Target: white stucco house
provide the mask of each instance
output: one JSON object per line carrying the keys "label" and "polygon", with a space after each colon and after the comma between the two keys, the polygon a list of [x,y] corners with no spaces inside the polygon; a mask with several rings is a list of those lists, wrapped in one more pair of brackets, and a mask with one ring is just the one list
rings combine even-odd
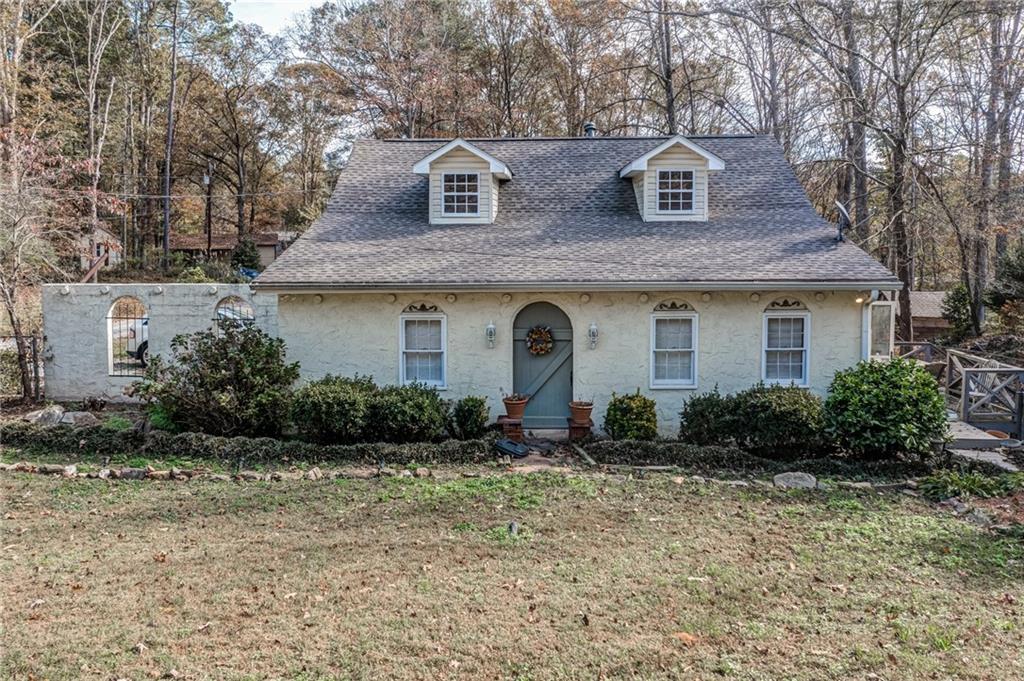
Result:
{"label": "white stucco house", "polygon": [[[901,286],[892,273],[857,247],[837,239],[836,230],[817,215],[777,144],[769,136],[709,136],[357,141],[324,215],[253,283],[257,294],[277,295],[277,329],[307,380],[327,374],[370,374],[381,383],[426,382],[453,398],[474,394],[489,397],[493,416],[500,414],[502,393],[530,393],[524,425],[528,428],[565,427],[569,399],[593,399],[597,424],[612,393],[639,391],[657,399],[660,429],[672,433],[684,398],[716,387],[730,393],[761,381],[790,383],[823,393],[835,372],[871,355],[889,355],[892,341],[892,292]],[[528,333],[548,329],[554,342],[545,353],[527,348]]]}

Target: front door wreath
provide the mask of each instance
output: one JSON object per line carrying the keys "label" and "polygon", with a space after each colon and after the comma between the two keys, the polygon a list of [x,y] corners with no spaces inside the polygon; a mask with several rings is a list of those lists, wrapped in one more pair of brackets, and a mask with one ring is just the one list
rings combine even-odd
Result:
{"label": "front door wreath", "polygon": [[531,355],[536,356],[541,356],[549,354],[553,349],[554,341],[551,328],[547,326],[537,325],[529,330],[526,337],[526,345]]}

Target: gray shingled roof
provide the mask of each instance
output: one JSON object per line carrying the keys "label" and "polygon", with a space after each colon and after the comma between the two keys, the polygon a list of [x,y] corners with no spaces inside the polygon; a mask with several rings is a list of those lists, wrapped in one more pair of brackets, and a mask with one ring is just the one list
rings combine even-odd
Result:
{"label": "gray shingled roof", "polygon": [[888,270],[854,245],[835,242],[835,229],[817,216],[776,142],[765,136],[691,137],[726,162],[725,170],[710,173],[708,222],[642,222],[630,181],[618,178],[618,170],[668,138],[469,139],[475,145],[508,164],[515,176],[500,186],[498,218],[490,225],[430,225],[428,215],[428,179],[412,172],[413,164],[448,140],[358,140],[323,216],[255,281],[257,287],[288,288],[447,286],[451,288],[577,284],[613,288],[655,284],[714,284],[828,282],[847,285],[863,282],[899,284]]}

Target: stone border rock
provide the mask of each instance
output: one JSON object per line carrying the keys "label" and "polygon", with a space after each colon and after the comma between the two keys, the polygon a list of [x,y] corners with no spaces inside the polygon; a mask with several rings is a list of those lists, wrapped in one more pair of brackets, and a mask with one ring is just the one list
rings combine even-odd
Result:
{"label": "stone border rock", "polygon": [[66,465],[54,464],[37,464],[23,461],[11,464],[0,463],[0,471],[19,472],[46,475],[59,475],[66,478],[80,478],[110,480],[190,481],[195,480],[250,482],[263,482],[287,480],[301,480],[316,481],[326,479],[392,477],[427,478],[433,475],[432,469],[422,466],[409,469],[399,469],[384,467],[341,468],[324,470],[317,466],[305,470],[294,468],[282,471],[263,472],[252,470],[243,470],[233,475],[217,473],[205,468],[187,469],[172,468],[165,470],[129,467],[113,468],[102,468],[96,471],[79,472],[75,464]]}

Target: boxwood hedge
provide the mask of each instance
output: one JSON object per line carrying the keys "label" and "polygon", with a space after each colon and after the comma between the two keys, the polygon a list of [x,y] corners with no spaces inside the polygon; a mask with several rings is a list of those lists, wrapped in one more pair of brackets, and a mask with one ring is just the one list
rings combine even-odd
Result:
{"label": "boxwood hedge", "polygon": [[287,462],[388,464],[429,463],[472,463],[493,460],[493,439],[449,440],[437,443],[322,445],[300,441],[269,438],[223,437],[194,432],[176,433],[153,431],[146,434],[133,430],[117,431],[99,426],[78,427],[60,426],[49,427],[23,423],[8,423],[3,425],[0,441],[5,445],[22,449],[98,457],[133,455],[155,458],[175,458],[217,461],[234,467]]}

